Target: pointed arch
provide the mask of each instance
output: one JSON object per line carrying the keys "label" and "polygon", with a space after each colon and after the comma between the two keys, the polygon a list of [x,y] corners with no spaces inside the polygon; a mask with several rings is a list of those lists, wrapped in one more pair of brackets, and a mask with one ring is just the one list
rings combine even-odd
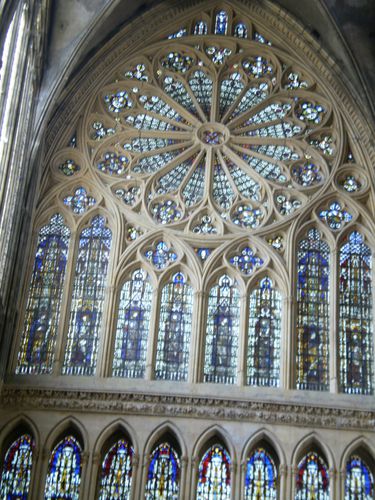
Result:
{"label": "pointed arch", "polygon": [[368,439],[361,436],[351,442],[346,448],[343,454],[341,464],[341,470],[345,472],[343,491],[343,495],[345,495],[345,500],[349,500],[355,497],[367,500],[371,500],[375,492],[375,485],[374,481],[375,473],[375,464],[374,453],[369,444]]}

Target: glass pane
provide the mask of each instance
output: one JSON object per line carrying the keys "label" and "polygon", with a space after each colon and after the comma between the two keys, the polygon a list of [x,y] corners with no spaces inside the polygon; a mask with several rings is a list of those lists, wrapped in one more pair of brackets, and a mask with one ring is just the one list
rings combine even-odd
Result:
{"label": "glass pane", "polygon": [[329,479],[327,463],[315,452],[310,452],[299,462],[296,483],[296,491],[295,500],[329,500]]}
{"label": "glass pane", "polygon": [[120,439],[112,446],[106,454],[102,463],[100,485],[99,500],[110,500],[114,499],[129,500],[130,498],[132,479],[132,462],[134,451],[131,445],[124,439]]}
{"label": "glass pane", "polygon": [[164,287],[162,291],[158,335],[156,359],[155,376],[158,379],[187,381],[190,343],[192,324],[193,294],[191,286],[187,284],[184,274],[179,272],[174,275],[171,282]]}
{"label": "glass pane", "polygon": [[21,499],[23,500],[28,498],[31,474],[34,444],[31,436],[26,433],[12,443],[9,447],[5,455],[4,461],[1,474],[0,487],[0,497],[5,500]]}
{"label": "glass pane", "polygon": [[240,310],[239,293],[230,276],[224,275],[219,280],[218,284],[211,288],[209,295],[207,329],[204,374],[204,382],[211,382],[232,384],[236,382],[237,376],[237,365]]}
{"label": "glass pane", "polygon": [[76,439],[71,435],[66,437],[61,441],[57,445],[52,452],[49,462],[48,472],[46,482],[44,496],[45,500],[56,499],[79,500],[79,490],[81,478],[81,460],[82,450],[80,445]]}
{"label": "glass pane", "polygon": [[270,278],[265,277],[250,294],[249,315],[249,323],[247,367],[247,373],[248,377],[247,381],[248,385],[279,386],[280,360],[281,318],[281,295],[274,287]]}
{"label": "glass pane", "polygon": [[319,232],[315,229],[311,229],[307,234],[307,238],[299,242],[297,257],[298,261],[297,274],[297,389],[328,390],[328,353],[329,331],[329,266],[330,250],[328,244],[321,239]]}
{"label": "glass pane", "polygon": [[180,460],[177,453],[169,443],[162,443],[151,453],[146,485],[145,498],[147,500],[159,500],[163,499],[174,500],[178,500],[179,496],[180,482]]}
{"label": "glass pane", "polygon": [[372,472],[364,461],[357,455],[352,455],[348,461],[346,468],[345,491],[345,500],[374,500],[374,478]]}
{"label": "glass pane", "polygon": [[340,352],[340,371],[341,387],[344,392],[354,394],[372,394],[373,362],[372,305],[372,256],[370,248],[364,243],[362,235],[355,230],[346,239],[340,249],[339,286],[340,295],[339,304]]}
{"label": "glass pane", "polygon": [[231,473],[230,469],[231,465],[231,460],[229,455],[225,448],[219,444],[215,444],[208,449],[204,455],[199,465],[199,475],[197,489],[197,500],[209,500],[213,499],[218,500],[230,500],[231,496]]}
{"label": "glass pane", "polygon": [[271,456],[264,448],[260,447],[253,451],[248,458],[246,465],[245,490],[245,500],[276,500],[277,496],[277,469]]}
{"label": "glass pane", "polygon": [[140,268],[133,273],[131,280],[125,282],[121,290],[118,314],[118,318],[114,353],[113,368],[112,372],[114,376],[133,378],[140,378],[144,377],[146,358],[152,300],[152,287],[148,280],[147,273]]}
{"label": "glass pane", "polygon": [[39,232],[37,247],[26,309],[24,327],[18,359],[17,373],[28,374],[51,373],[53,364],[55,344],[59,324],[61,303],[67,262],[70,233],[69,228],[64,225],[63,217],[55,213],[47,225],[41,228]]}
{"label": "glass pane", "polygon": [[101,216],[96,216],[91,220],[91,225],[83,230],[80,235],[73,288],[70,319],[65,359],[63,369],[63,374],[82,375],[93,375],[95,371],[97,358],[98,340],[101,324],[103,308],[112,235],[110,230],[105,225],[105,219]]}

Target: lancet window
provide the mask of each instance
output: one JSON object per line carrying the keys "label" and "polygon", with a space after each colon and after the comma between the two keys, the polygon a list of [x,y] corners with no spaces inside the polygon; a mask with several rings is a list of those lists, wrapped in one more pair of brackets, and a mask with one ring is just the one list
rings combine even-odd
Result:
{"label": "lancet window", "polygon": [[327,390],[328,386],[328,354],[329,332],[329,294],[330,250],[328,245],[321,237],[320,233],[315,228],[308,231],[307,238],[301,240],[298,245],[297,262],[297,311],[297,388],[302,389]]}
{"label": "lancet window", "polygon": [[161,293],[160,316],[159,323],[156,358],[155,373],[156,379],[173,380],[187,381],[189,362],[190,343],[192,324],[193,297],[192,288],[187,282],[185,275],[181,271],[172,276],[170,283],[164,286]]}
{"label": "lancet window", "polygon": [[147,346],[150,324],[150,318],[152,303],[152,288],[147,273],[140,268],[133,272],[130,280],[125,281],[121,291],[118,309],[118,317],[113,362],[113,368],[112,372],[114,376],[134,378],[143,378],[145,373]]}
{"label": "lancet window", "polygon": [[279,386],[280,380],[280,359],[281,337],[281,294],[275,287],[272,281],[269,277],[264,277],[250,293],[249,312],[249,325],[248,344],[247,367],[247,383],[251,385],[274,386]]}
{"label": "lancet window", "polygon": [[232,278],[227,275],[223,275],[218,281],[218,284],[212,287],[209,294],[208,305],[207,333],[205,342],[206,346],[204,372],[204,382],[235,383],[237,376],[238,350],[239,334],[239,316],[240,309],[239,292]]}
{"label": "lancet window", "polygon": [[296,482],[296,491],[295,500],[311,500],[315,499],[322,500],[329,500],[330,496],[329,477],[328,467],[325,461],[321,455],[314,451],[310,451],[299,461]]}
{"label": "lancet window", "polygon": [[81,480],[82,464],[82,448],[78,440],[72,435],[67,435],[56,445],[52,452],[50,457],[47,476],[44,493],[44,499],[49,500],[60,498],[66,498],[70,500],[78,500]]}
{"label": "lancet window", "polygon": [[134,449],[126,438],[120,438],[111,446],[105,455],[101,466],[99,494],[98,500],[108,500],[114,498],[130,499],[133,473],[132,466],[132,462],[134,454]]}
{"label": "lancet window", "polygon": [[89,226],[82,230],[79,240],[78,250],[75,267],[70,318],[63,372],[64,374],[91,375],[95,372],[97,358],[98,342],[102,319],[107,274],[112,235],[110,229],[106,227],[104,217],[98,215],[93,218]]}
{"label": "lancet window", "polygon": [[17,366],[17,373],[33,373],[38,374],[51,372],[54,359],[56,338],[59,327],[61,304],[64,286],[70,237],[70,230],[64,223],[63,217],[59,214],[54,214],[47,225],[40,228],[31,281],[29,288],[25,316],[25,320]]}
{"label": "lancet window", "polygon": [[200,462],[199,466],[197,490],[196,496],[197,500],[205,500],[208,498],[214,498],[218,500],[230,500],[231,496],[231,461],[230,456],[225,447],[220,444],[216,443],[209,448],[204,454]]}
{"label": "lancet window", "polygon": [[372,500],[374,497],[374,476],[369,466],[362,458],[359,454],[352,454],[348,460],[346,466],[345,493],[345,500],[359,499],[364,500]]}
{"label": "lancet window", "polygon": [[274,460],[271,454],[263,447],[259,446],[252,451],[247,459],[246,464],[245,489],[244,496],[244,500],[253,500],[259,498],[266,500],[276,500],[278,492],[278,477],[277,468]]}
{"label": "lancet window", "polygon": [[11,443],[5,454],[3,462],[0,480],[0,497],[6,499],[28,499],[31,477],[31,473],[33,462],[33,450],[34,444],[32,436],[28,434],[23,434]]}
{"label": "lancet window", "polygon": [[150,456],[150,463],[148,469],[145,496],[145,500],[156,500],[162,498],[167,498],[173,500],[178,500],[180,488],[180,478],[181,468],[179,455],[174,447],[168,442],[163,442],[154,449]]}

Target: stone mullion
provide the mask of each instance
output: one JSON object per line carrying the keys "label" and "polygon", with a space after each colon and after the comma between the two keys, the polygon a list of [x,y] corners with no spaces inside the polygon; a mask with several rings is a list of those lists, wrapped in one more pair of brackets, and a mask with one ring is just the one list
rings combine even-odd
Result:
{"label": "stone mullion", "polygon": [[337,491],[338,495],[337,498],[340,499],[344,499],[345,497],[345,487],[346,473],[346,469],[344,466],[339,472],[337,475]]}
{"label": "stone mullion", "polygon": [[[50,456],[52,451],[46,448],[43,448],[40,459],[39,469],[38,469],[40,481],[39,484],[37,482],[35,489],[35,499],[43,500],[48,470]],[[36,489],[39,487],[39,490]]]}
{"label": "stone mullion", "polygon": [[246,293],[240,297],[240,312],[239,331],[238,354],[238,361],[239,359],[237,374],[237,386],[243,386],[247,384],[246,378],[247,370],[247,345],[248,323],[248,294]]}
{"label": "stone mullion", "polygon": [[329,390],[333,393],[337,393],[339,384],[339,352],[338,348],[339,342],[339,299],[340,301],[339,293],[337,247],[335,246],[330,253],[330,298],[329,309],[330,313],[329,336],[328,352],[329,358]]}
{"label": "stone mullion", "polygon": [[198,333],[198,341],[195,346],[196,356],[196,363],[194,367],[194,382],[199,383],[203,382],[204,380],[205,350],[205,343],[207,332],[208,310],[208,305],[209,293],[205,292],[200,292],[200,301],[199,299],[200,307],[200,330]]}
{"label": "stone mullion", "polygon": [[230,468],[231,486],[231,500],[235,500],[240,497],[237,495],[236,497],[237,485],[237,473],[236,475],[237,469],[237,465],[236,461],[233,460],[230,465],[229,470]]}
{"label": "stone mullion", "polygon": [[279,485],[278,487],[279,495],[280,500],[286,500],[289,498],[286,494],[286,490],[288,478],[288,469],[286,465],[284,464],[280,464],[278,471],[278,475],[279,479],[278,481]]}
{"label": "stone mullion", "polygon": [[296,474],[297,476],[298,469],[297,465],[292,465],[288,467],[289,475],[289,480],[287,483],[287,493],[285,498],[287,499],[291,499],[295,498],[296,490]]}
{"label": "stone mullion", "polygon": [[132,464],[132,477],[130,493],[130,499],[132,499],[141,498],[141,494],[138,487],[140,482],[136,479],[139,479],[139,464],[140,460],[138,452],[133,455]]}
{"label": "stone mullion", "polygon": [[72,230],[70,236],[70,242],[68,252],[68,259],[65,274],[65,278],[64,289],[61,303],[59,328],[58,329],[55,347],[55,356],[53,366],[52,375],[57,376],[61,374],[62,367],[64,362],[66,342],[68,333],[70,316],[72,295],[75,273],[75,265],[77,257],[79,235],[76,230]]}
{"label": "stone mullion", "polygon": [[201,336],[202,337],[204,330],[204,315],[203,310],[205,297],[205,293],[201,291],[195,291],[193,295],[193,311],[192,332],[191,339],[189,368],[188,379],[188,383],[196,383],[200,381],[199,374],[200,358],[200,345],[203,345]]}
{"label": "stone mullion", "polygon": [[187,472],[188,474],[188,457],[186,456],[182,456],[180,460],[181,466],[180,482],[179,495],[179,499],[182,500],[187,499],[185,498],[190,498],[190,495],[188,489]]}
{"label": "stone mullion", "polygon": [[282,301],[281,345],[280,388],[285,389],[290,389],[295,388],[296,380],[296,361],[297,341],[296,326],[297,304],[294,296],[286,296]]}
{"label": "stone mullion", "polygon": [[81,479],[79,493],[79,500],[90,500],[89,493],[90,481],[86,481],[86,475],[89,480],[89,472],[91,469],[91,455],[88,451],[83,451],[81,455],[82,461],[81,475]]}
{"label": "stone mullion", "polygon": [[88,476],[89,482],[89,486],[87,489],[88,499],[96,498],[98,485],[99,485],[99,478],[101,459],[101,454],[98,452],[93,454],[91,461],[91,466],[90,473]]}
{"label": "stone mullion", "polygon": [[150,453],[144,453],[143,458],[142,471],[140,484],[138,492],[138,496],[135,498],[140,498],[144,497],[145,490],[147,482],[148,472],[149,467],[150,463]]}
{"label": "stone mullion", "polygon": [[32,467],[31,472],[31,477],[29,491],[29,500],[37,500],[38,489],[41,483],[42,475],[41,477],[40,471],[42,460],[42,453],[40,453],[39,449],[35,449],[33,453]]}
{"label": "stone mullion", "polygon": [[190,494],[191,492],[190,498],[191,500],[196,499],[196,491],[198,482],[199,462],[199,458],[198,456],[194,456],[191,460],[191,464],[190,485]]}
{"label": "stone mullion", "polygon": [[154,378],[155,369],[155,365],[156,349],[158,337],[159,317],[160,312],[159,309],[161,298],[162,289],[159,282],[156,289],[152,292],[152,310],[150,320],[150,327],[148,340],[147,345],[146,361],[145,374],[145,379],[150,380]]}
{"label": "stone mullion", "polygon": [[238,482],[237,489],[238,493],[239,491],[239,498],[243,498],[243,497],[245,493],[245,489],[246,469],[246,461],[247,463],[246,457],[244,457],[239,466],[239,473],[237,479],[237,484]]}
{"label": "stone mullion", "polygon": [[335,500],[339,500],[339,498],[344,498],[337,495],[338,490],[337,487],[338,485],[336,484],[338,479],[339,475],[335,469],[331,467],[328,472],[329,474],[329,483],[330,495],[330,499]]}
{"label": "stone mullion", "polygon": [[116,288],[113,286],[107,286],[105,290],[105,296],[103,306],[103,311],[102,324],[100,328],[99,346],[98,349],[96,373],[98,377],[102,377],[111,376],[111,363],[113,355],[113,346],[115,331],[115,318],[117,318],[117,311],[115,311],[116,297]]}

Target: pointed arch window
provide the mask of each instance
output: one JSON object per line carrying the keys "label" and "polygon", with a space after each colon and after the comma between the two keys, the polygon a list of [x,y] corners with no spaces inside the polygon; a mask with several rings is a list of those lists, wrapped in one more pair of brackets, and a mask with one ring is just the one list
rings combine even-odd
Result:
{"label": "pointed arch window", "polygon": [[132,464],[134,454],[134,450],[128,440],[121,438],[114,443],[105,455],[102,463],[100,481],[99,500],[120,499],[130,499],[133,473]]}
{"label": "pointed arch window", "polygon": [[162,499],[178,500],[180,488],[180,460],[179,455],[169,442],[164,442],[157,446],[152,452],[150,458],[150,462],[148,470],[145,497],[146,500],[157,500]]}
{"label": "pointed arch window", "polygon": [[234,36],[238,37],[239,38],[248,38],[248,30],[246,24],[245,24],[241,22],[241,23],[236,24],[234,28]]}
{"label": "pointed arch window", "polygon": [[345,493],[345,500],[359,499],[362,500],[373,500],[375,491],[374,488],[374,476],[366,462],[357,454],[353,454],[349,459],[346,466]]}
{"label": "pointed arch window", "polygon": [[371,276],[372,260],[371,250],[364,242],[363,236],[357,231],[353,231],[346,238],[340,248],[339,263],[339,309],[340,369],[341,387],[343,392],[355,394],[372,394],[373,362],[372,304],[372,280]]}
{"label": "pointed arch window", "polygon": [[56,338],[59,324],[61,304],[67,263],[70,234],[70,230],[64,223],[63,217],[59,214],[54,214],[48,224],[40,229],[26,308],[25,319],[16,372],[23,374],[34,374],[51,373],[53,364]]}
{"label": "pointed arch window", "polygon": [[306,238],[300,241],[298,245],[297,260],[298,264],[297,271],[297,389],[328,390],[328,354],[329,332],[329,280],[330,250],[329,246],[321,237],[318,229],[310,229]]}
{"label": "pointed arch window", "polygon": [[1,473],[0,484],[0,497],[3,499],[28,499],[30,485],[34,443],[31,435],[27,434],[23,434],[12,443],[7,450],[5,456]]}
{"label": "pointed arch window", "polygon": [[208,31],[208,27],[206,22],[202,20],[200,21],[198,21],[195,23],[193,35],[207,35]]}
{"label": "pointed arch window", "polygon": [[185,276],[181,271],[174,275],[169,283],[162,289],[160,311],[156,358],[155,375],[155,379],[183,381],[187,381],[189,358],[190,340],[192,325],[193,295],[192,287],[188,284]]}
{"label": "pointed arch window", "polygon": [[328,467],[325,461],[317,452],[311,451],[304,456],[298,465],[298,469],[296,481],[296,491],[295,500],[329,500],[330,496],[329,491],[329,480]]}
{"label": "pointed arch window", "polygon": [[227,34],[228,26],[228,14],[225,10],[221,10],[217,12],[215,22],[215,34],[220,35],[225,35]]}
{"label": "pointed arch window", "polygon": [[280,363],[281,319],[281,295],[269,277],[264,277],[251,292],[249,306],[249,326],[248,343],[247,366],[247,382],[249,385],[272,386],[279,387]]}
{"label": "pointed arch window", "polygon": [[152,288],[147,274],[143,269],[138,269],[132,273],[131,279],[123,284],[120,296],[114,353],[113,368],[112,375],[117,376],[131,378],[144,378],[145,368],[152,302]]}
{"label": "pointed arch window", "polygon": [[231,461],[230,456],[226,449],[220,444],[216,444],[213,445],[205,452],[199,465],[199,474],[197,488],[197,500],[204,500],[214,498],[217,500],[230,500],[231,496]]}
{"label": "pointed arch window", "polygon": [[98,341],[101,324],[110,251],[112,236],[111,230],[105,226],[105,218],[99,215],[93,218],[89,226],[82,231],[79,239],[78,252],[75,267],[71,309],[63,373],[75,375],[93,375],[96,368]]}
{"label": "pointed arch window", "polygon": [[52,452],[50,457],[44,495],[45,500],[60,499],[75,500],[79,500],[79,492],[81,479],[82,465],[82,449],[77,439],[71,435],[66,435],[55,447]]}
{"label": "pointed arch window", "polygon": [[244,497],[245,500],[261,499],[268,500],[277,500],[277,478],[278,480],[277,468],[274,460],[272,456],[264,447],[260,446],[253,450],[250,454],[246,462],[245,490]]}
{"label": "pointed arch window", "polygon": [[229,383],[235,383],[237,376],[237,365],[238,349],[240,305],[239,292],[232,279],[228,275],[223,275],[219,280],[218,284],[211,288],[209,294],[206,345],[204,373],[204,382]]}

